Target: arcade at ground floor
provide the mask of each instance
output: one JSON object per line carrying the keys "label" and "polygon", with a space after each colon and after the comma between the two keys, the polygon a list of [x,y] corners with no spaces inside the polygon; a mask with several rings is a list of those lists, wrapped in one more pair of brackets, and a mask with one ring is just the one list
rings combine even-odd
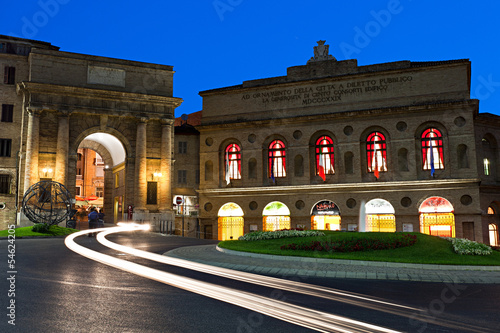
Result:
{"label": "arcade at ground floor", "polygon": [[456,199],[456,195],[443,196],[437,195],[427,195],[415,203],[407,195],[398,201],[382,196],[366,200],[354,198],[342,199],[330,199],[328,195],[321,196],[305,195],[299,197],[275,196],[267,201],[265,197],[234,197],[229,199],[221,198],[203,198],[204,203],[200,207],[200,232],[202,237],[223,240],[234,240],[247,233],[258,231],[271,231],[294,228],[317,230],[325,230],[379,232],[419,232],[436,236],[465,238],[495,246],[499,245],[499,235],[498,231],[500,218],[494,203],[488,205],[483,213],[478,206],[470,208],[467,200]]}

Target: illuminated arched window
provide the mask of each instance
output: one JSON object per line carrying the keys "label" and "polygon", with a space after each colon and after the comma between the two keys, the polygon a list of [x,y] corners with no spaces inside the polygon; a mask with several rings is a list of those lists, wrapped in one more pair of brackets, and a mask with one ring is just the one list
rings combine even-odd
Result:
{"label": "illuminated arched window", "polygon": [[278,178],[286,177],[286,154],[285,147],[284,143],[280,140],[275,140],[271,142],[268,148],[268,170],[269,178],[273,179]]}
{"label": "illuminated arched window", "polygon": [[334,174],[334,153],[333,140],[328,136],[322,136],[317,139],[315,147],[316,172],[316,175],[323,176],[323,175]]}
{"label": "illuminated arched window", "polygon": [[494,209],[490,206],[489,205],[487,212],[488,215],[494,215],[495,213]]}
{"label": "illuminated arched window", "polygon": [[386,141],[385,137],[382,133],[378,132],[374,132],[369,134],[367,138],[367,158],[368,172],[373,172],[377,179],[379,172],[387,172],[387,158]]}
{"label": "illuminated arched window", "polygon": [[492,223],[493,224],[489,224],[489,232],[490,246],[499,246],[498,237],[498,229],[497,225]]}
{"label": "illuminated arched window", "polygon": [[490,174],[490,163],[489,159],[485,158],[483,160],[483,164],[484,174],[485,176],[489,176]]}
{"label": "illuminated arched window", "polygon": [[427,128],[422,134],[421,139],[423,170],[431,170],[431,174],[435,170],[440,169],[444,169],[443,144],[442,134],[438,129],[434,128]]}
{"label": "illuminated arched window", "polygon": [[225,150],[225,155],[224,159],[225,165],[225,179],[229,185],[230,179],[241,179],[241,150],[238,145],[233,143],[228,145]]}

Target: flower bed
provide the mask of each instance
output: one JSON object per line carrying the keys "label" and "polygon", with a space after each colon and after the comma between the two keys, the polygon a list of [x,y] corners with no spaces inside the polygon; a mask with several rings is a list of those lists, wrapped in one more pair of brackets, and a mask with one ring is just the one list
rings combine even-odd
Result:
{"label": "flower bed", "polygon": [[368,251],[373,250],[394,249],[402,247],[410,246],[416,243],[417,239],[416,235],[404,234],[396,234],[385,240],[366,238],[349,239],[337,241],[314,241],[304,244],[297,244],[293,243],[279,247],[282,250],[296,250],[315,251],[338,252],[345,252]]}
{"label": "flower bed", "polygon": [[488,245],[465,239],[457,238],[444,238],[452,242],[453,249],[455,253],[463,255],[490,255],[492,252],[492,248]]}
{"label": "flower bed", "polygon": [[238,240],[251,241],[259,240],[274,239],[290,237],[301,237],[320,236],[324,236],[324,233],[319,231],[303,230],[295,230],[290,230],[266,231],[267,232],[260,231],[249,233],[239,237]]}

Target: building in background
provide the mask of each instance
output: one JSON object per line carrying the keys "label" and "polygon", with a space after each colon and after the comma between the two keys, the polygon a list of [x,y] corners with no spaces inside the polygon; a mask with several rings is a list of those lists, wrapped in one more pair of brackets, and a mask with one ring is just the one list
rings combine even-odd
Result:
{"label": "building in background", "polygon": [[199,226],[198,216],[199,210],[197,189],[198,190],[200,181],[199,177],[200,173],[199,166],[199,133],[195,127],[200,125],[201,121],[201,111],[193,113],[176,118],[174,123],[175,143],[174,154],[175,158],[172,190],[173,204],[175,212],[175,229],[177,234],[192,237],[199,237]]}
{"label": "building in background", "polygon": [[[425,62],[400,61],[359,67],[356,60],[338,61],[328,53],[328,46],[321,40],[314,49],[314,55],[304,66],[289,67],[285,76],[246,81],[239,85],[200,92],[204,100],[200,130],[200,227],[219,239],[236,239],[245,233],[258,230],[273,230],[297,227],[334,230],[399,231],[420,231],[428,234],[453,237],[461,237],[492,244],[498,242],[498,215],[500,207],[499,159],[500,117],[489,114],[479,114],[479,101],[470,98],[470,60],[460,60]],[[360,212],[366,212],[366,219],[359,223]]]}

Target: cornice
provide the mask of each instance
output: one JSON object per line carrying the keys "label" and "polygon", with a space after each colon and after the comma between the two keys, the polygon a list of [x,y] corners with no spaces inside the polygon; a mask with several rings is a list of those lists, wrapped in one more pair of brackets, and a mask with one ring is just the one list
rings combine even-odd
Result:
{"label": "cornice", "polygon": [[181,98],[166,96],[134,93],[122,91],[100,89],[58,85],[44,83],[30,82],[23,81],[18,84],[17,88],[18,94],[25,91],[29,93],[37,93],[53,95],[59,95],[83,98],[97,98],[109,100],[119,100],[122,102],[142,103],[165,104],[176,107],[180,105],[183,101]]}
{"label": "cornice", "polygon": [[384,192],[409,191],[428,191],[434,189],[444,190],[445,189],[456,189],[470,187],[470,185],[479,187],[480,179],[475,178],[473,179],[455,179],[433,180],[404,181],[378,182],[349,183],[345,184],[338,183],[334,184],[323,184],[311,185],[311,184],[296,186],[277,186],[255,187],[228,188],[206,189],[196,190],[201,195],[225,197],[227,196],[270,195],[287,195],[291,193],[297,194],[298,193],[316,194],[327,193],[364,193],[375,192],[379,193]]}

